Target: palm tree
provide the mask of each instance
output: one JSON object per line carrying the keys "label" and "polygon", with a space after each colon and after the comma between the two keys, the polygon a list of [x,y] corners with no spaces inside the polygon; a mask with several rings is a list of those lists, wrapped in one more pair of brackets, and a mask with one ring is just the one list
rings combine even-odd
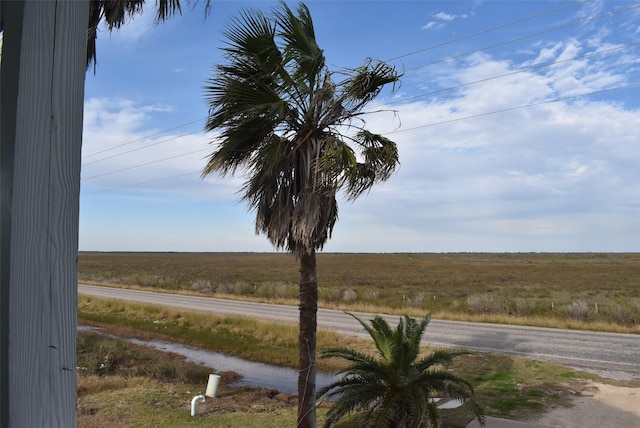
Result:
{"label": "palm tree", "polygon": [[[96,53],[96,43],[98,28],[101,22],[104,22],[108,30],[118,29],[125,23],[127,19],[131,19],[137,14],[142,13],[145,0],[90,0],[89,19],[87,33],[87,69],[92,63],[95,69],[97,60]],[[181,7],[180,0],[156,0],[157,13],[156,14],[156,22],[161,22],[177,12],[181,12]],[[206,0],[205,9],[205,16],[210,8],[211,0]],[[199,0],[186,0],[187,3],[196,2]]]}
{"label": "palm tree", "polygon": [[421,338],[430,320],[428,315],[419,322],[407,316],[402,318],[394,331],[382,317],[376,316],[369,325],[350,313],[361,324],[373,339],[378,355],[374,356],[346,347],[331,348],[322,352],[322,358],[343,358],[350,364],[338,373],[344,376],[319,390],[318,397],[338,397],[328,413],[325,427],[331,427],[349,413],[360,410],[366,412],[361,421],[360,427],[419,428],[438,425],[438,412],[432,396],[447,397],[461,400],[471,408],[480,423],[484,425],[483,411],[473,399],[473,388],[469,383],[445,369],[454,358],[468,352],[459,350],[439,349],[424,357],[419,359]]}
{"label": "palm tree", "polygon": [[388,84],[397,82],[399,77],[394,68],[384,63],[370,60],[357,69],[333,73],[327,69],[323,52],[317,44],[310,12],[303,3],[294,12],[282,1],[270,16],[256,9],[246,10],[226,28],[225,63],[217,66],[215,75],[207,81],[205,89],[210,108],[205,130],[218,132],[214,139],[216,145],[202,175],[244,173],[247,177],[241,192],[242,198],[256,214],[256,233],[264,233],[275,247],[291,252],[300,261],[300,346],[298,390],[298,426],[315,428],[316,319],[318,290],[316,267],[316,253],[330,237],[338,215],[337,192],[342,190],[348,200],[354,200],[378,182],[388,179],[399,163],[396,144],[385,137],[367,131],[362,120],[363,108]]}

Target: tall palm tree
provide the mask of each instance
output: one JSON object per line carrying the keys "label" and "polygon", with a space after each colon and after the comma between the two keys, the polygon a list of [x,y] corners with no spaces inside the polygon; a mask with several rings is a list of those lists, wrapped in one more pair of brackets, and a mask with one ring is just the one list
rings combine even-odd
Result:
{"label": "tall palm tree", "polygon": [[322,358],[344,358],[350,364],[338,373],[344,376],[319,390],[318,397],[338,397],[328,413],[325,427],[331,427],[348,414],[355,411],[364,411],[366,416],[361,419],[361,427],[418,428],[438,425],[438,412],[432,396],[447,397],[461,400],[471,408],[480,423],[484,425],[483,410],[474,402],[472,385],[445,369],[454,358],[467,352],[459,350],[439,349],[424,357],[419,359],[421,338],[430,320],[428,315],[419,322],[407,316],[402,318],[394,331],[382,317],[377,316],[368,324],[351,314],[365,329],[373,339],[377,352],[377,356],[357,351],[347,347],[335,347],[322,352]]}
{"label": "tall palm tree", "polygon": [[384,63],[370,60],[357,69],[333,73],[327,69],[323,52],[317,44],[310,12],[303,3],[294,12],[282,1],[271,16],[254,9],[244,11],[226,29],[225,63],[217,66],[215,75],[208,80],[205,90],[210,109],[206,130],[219,132],[214,138],[215,146],[202,175],[244,173],[247,177],[241,192],[242,198],[256,214],[256,233],[264,233],[274,246],[292,252],[300,262],[300,346],[298,390],[298,426],[315,428],[316,327],[317,295],[316,253],[330,237],[338,215],[337,192],[342,190],[348,200],[353,200],[377,183],[388,179],[399,163],[396,144],[385,137],[367,131],[362,120],[363,109],[386,85],[396,83],[399,77],[394,68]]}
{"label": "tall palm tree", "polygon": [[[89,19],[87,33],[87,69],[93,64],[95,69],[97,59],[96,54],[96,44],[98,28],[103,21],[108,30],[118,29],[125,23],[127,19],[131,19],[137,14],[142,13],[145,0],[90,0]],[[181,7],[180,0],[156,0],[156,21],[161,22],[177,12],[181,12]],[[211,0],[206,0],[205,9],[205,16],[210,8]],[[187,3],[196,2],[199,0],[186,0]]]}

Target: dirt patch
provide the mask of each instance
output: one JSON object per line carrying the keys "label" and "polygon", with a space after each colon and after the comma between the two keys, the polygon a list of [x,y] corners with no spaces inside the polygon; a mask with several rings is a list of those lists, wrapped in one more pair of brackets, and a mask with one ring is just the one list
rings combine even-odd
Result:
{"label": "dirt patch", "polygon": [[77,427],[82,428],[130,428],[131,426],[126,420],[127,416],[111,415],[102,415],[96,416],[97,410],[95,412],[88,414],[77,414]]}
{"label": "dirt patch", "polygon": [[[273,389],[239,386],[229,387],[225,386],[221,386],[215,398],[206,398],[205,403],[197,403],[197,410],[198,414],[205,415],[219,414],[240,412],[243,413],[268,413],[276,411],[283,408],[295,408],[297,405],[297,396],[290,394],[285,394]],[[185,404],[184,411],[189,411],[190,404]]]}
{"label": "dirt patch", "polygon": [[575,392],[575,396],[570,407],[556,407],[535,421],[541,424],[553,427],[574,428],[588,428],[593,427],[603,428],[640,427],[640,388],[635,388],[616,386],[592,382],[588,382],[580,386]]}

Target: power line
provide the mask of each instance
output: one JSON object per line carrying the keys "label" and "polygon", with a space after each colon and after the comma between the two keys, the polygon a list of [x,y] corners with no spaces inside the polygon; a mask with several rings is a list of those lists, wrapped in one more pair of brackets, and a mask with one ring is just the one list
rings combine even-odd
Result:
{"label": "power line", "polygon": [[513,21],[463,36],[434,45],[423,48],[404,54],[385,60],[389,62],[419,53],[430,50],[460,41],[483,34],[499,29],[505,28],[516,24],[564,10],[573,7],[589,2],[591,0],[583,0],[569,5],[547,11],[534,15],[526,17]]}
{"label": "power line", "polygon": [[[523,22],[561,11],[583,4],[587,3],[591,0],[583,0],[562,7],[550,10],[496,26],[492,27],[470,34],[453,39],[434,45],[423,48],[388,59],[386,62],[390,62],[402,58],[429,50],[447,45],[493,31],[498,29],[505,28]],[[109,151],[141,141],[189,125],[205,120],[209,117],[208,116],[167,129],[130,141],[86,155],[82,157],[84,159]],[[418,67],[426,66],[431,64],[427,64]],[[451,58],[445,58],[443,61]],[[181,134],[185,136],[190,134]],[[111,157],[102,159],[109,159]],[[88,165],[89,163],[83,164]]]}
{"label": "power line", "polygon": [[635,46],[640,45],[640,42],[635,42],[630,44],[618,46],[603,50],[556,61],[546,63],[524,68],[510,72],[460,84],[436,90],[394,100],[372,106],[373,109],[387,105],[392,105],[407,101],[457,89],[468,86],[518,74],[530,71],[581,59],[589,58],[594,56],[628,48]]}
{"label": "power line", "polygon": [[[156,132],[157,133],[147,135],[131,141],[114,146],[83,156],[82,159],[90,157],[125,146],[157,136],[168,132],[177,129],[205,120],[208,116],[189,122],[181,124],[171,128]],[[195,131],[182,135],[189,135],[199,131]],[[84,165],[89,164],[88,162]]]}
{"label": "power line", "polygon": [[85,194],[85,196],[117,190],[132,187],[163,181],[169,180],[186,176],[196,174],[200,174],[202,171],[196,171],[194,172],[185,173],[167,177],[157,179],[151,180],[146,181],[123,186],[96,191]]}
{"label": "power line", "polygon": [[[511,111],[548,104],[589,96],[619,90],[640,87],[640,82],[632,84],[611,88],[557,98],[503,109],[451,119],[403,129],[396,130],[385,133],[385,135],[397,134],[403,132],[405,132],[462,121]],[[200,171],[187,173],[151,180],[113,188],[105,189],[98,191],[89,193],[89,195],[138,186],[185,176],[200,173]]]}
{"label": "power line", "polygon": [[[638,45],[640,42],[611,48],[596,52],[530,67],[499,75],[493,76],[473,82],[469,82],[451,87],[438,90],[391,102],[385,104],[393,104],[411,99],[436,93],[450,90],[508,76],[549,66],[594,56]],[[588,93],[570,96],[519,106],[473,115],[415,127],[388,132],[388,134],[403,132],[438,125],[469,119],[535,106],[590,95],[617,90],[635,87],[637,83],[625,86],[595,91]],[[207,150],[206,148],[186,153],[180,154],[166,158],[137,165],[86,178],[85,181],[95,178],[156,163],[175,158]],[[178,138],[178,136],[152,144],[102,159],[103,160],[145,148]]]}
{"label": "power line", "polygon": [[208,148],[204,148],[206,149],[201,149],[190,152],[180,154],[148,162],[140,164],[133,165],[128,167],[100,174],[85,178],[82,178],[82,181],[86,181],[108,175],[145,166],[162,162],[168,160],[174,159],[180,157],[189,155],[209,150]]}
{"label": "power line", "polygon": [[[617,47],[572,58],[530,67],[523,69],[462,84],[394,101],[380,105],[393,104],[412,99],[459,88],[532,70],[596,55],[634,46],[640,43],[633,43],[628,45]],[[589,93],[565,97],[489,112],[425,125],[389,132],[389,134],[397,133],[469,119],[550,103],[616,90],[634,87],[638,84],[634,84],[621,87],[606,89]],[[531,37],[582,23],[589,22],[638,8],[640,4],[619,11],[611,12],[533,34],[472,51],[476,52]],[[106,149],[86,156],[93,156],[120,147],[135,143],[154,136],[201,121],[206,117],[144,137]],[[194,131],[124,152],[87,163],[85,165],[95,163],[156,145],[198,132]],[[181,154],[167,158],[145,163],[83,179],[88,180],[102,176],[136,168],[174,158],[206,150],[207,149]],[[587,0],[572,5],[516,21],[514,23],[535,17],[547,14],[573,6],[587,2]],[[168,179],[170,177],[157,180],[152,180],[123,187],[130,187]],[[453,58],[448,57],[441,60],[414,68],[424,67]],[[495,29],[514,24],[510,23],[492,28]],[[413,54],[409,53],[391,59],[395,59]],[[417,53],[430,49],[425,48],[413,53]],[[458,38],[448,42],[452,43],[462,39]],[[476,35],[493,29],[488,29],[473,35]],[[466,52],[455,57],[458,57],[471,52]],[[472,34],[462,38],[470,38]],[[189,173],[176,176],[180,177]],[[107,189],[106,191],[115,189]]]}
{"label": "power line", "polygon": [[539,32],[533,33],[502,42],[491,45],[442,58],[428,63],[413,67],[405,71],[411,71],[447,61],[469,55],[470,54],[483,51],[497,47],[509,44],[529,38],[556,31],[580,24],[582,24],[604,18],[607,18],[618,14],[627,12],[635,9],[640,8],[640,5],[636,5],[628,8],[612,12],[608,12],[604,14],[582,20],[577,21],[548,29]]}
{"label": "power line", "polygon": [[[126,154],[141,150],[164,143],[170,141],[200,132],[201,131],[193,131],[191,132],[182,134],[160,141],[136,148],[123,152],[92,161],[91,162],[83,163],[83,167],[84,166],[97,163],[106,160]],[[135,141],[140,141],[139,139]],[[131,144],[130,142],[126,144]]]}
{"label": "power line", "polygon": [[[518,74],[559,64],[595,56],[639,45],[640,41],[599,51],[562,60],[541,64],[502,74],[464,83],[457,85],[407,97],[376,105],[371,108],[375,108],[387,105],[392,105],[413,99],[420,98],[468,86]],[[182,134],[157,142],[89,162],[84,163],[83,165],[88,165],[96,163],[157,145],[199,132],[200,131],[193,131],[191,132]],[[129,143],[123,144],[114,148],[133,143],[162,133],[164,132],[160,132],[147,137],[135,140]],[[167,131],[176,129],[181,126],[168,129]],[[140,164],[141,167],[149,163]],[[85,179],[97,178],[96,176]],[[202,151],[207,149],[197,150]],[[190,152],[189,154],[196,152]]]}
{"label": "power line", "polygon": [[385,135],[395,134],[434,126],[482,117],[490,115],[512,111],[547,104],[588,96],[625,89],[628,89],[636,87],[640,87],[640,83],[634,83],[628,85],[594,91],[586,93],[561,97],[549,100],[542,101],[498,110],[461,117],[433,123],[417,126],[410,128],[396,130],[385,133]]}
{"label": "power line", "polygon": [[[381,107],[387,105],[392,105],[413,99],[420,98],[457,89],[468,86],[518,74],[559,64],[595,56],[639,45],[639,42],[629,44],[615,47],[574,57],[529,67],[498,75],[492,76],[482,79],[432,91],[403,98],[375,105],[371,108]],[[182,134],[144,146],[136,148],[89,162],[84,163],[85,166],[103,161],[144,149],[178,139],[179,138],[197,133],[198,131],[191,132]],[[147,165],[148,163],[138,165],[141,166]],[[87,179],[96,178],[97,176],[87,178]],[[178,128],[178,126],[170,129],[171,130]],[[139,139],[132,142],[140,141],[143,139]],[[133,142],[121,145],[131,144]],[[156,133],[155,136],[161,133]],[[204,151],[205,149],[197,151]],[[124,169],[131,169],[134,167]],[[196,152],[190,152],[189,154]]]}

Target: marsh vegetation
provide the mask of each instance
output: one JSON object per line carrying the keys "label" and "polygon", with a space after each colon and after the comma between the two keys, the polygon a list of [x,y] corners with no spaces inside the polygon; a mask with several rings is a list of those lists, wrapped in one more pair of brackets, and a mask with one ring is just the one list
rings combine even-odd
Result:
{"label": "marsh vegetation", "polygon": [[[640,254],[551,253],[509,254],[344,254],[320,253],[317,257],[319,275],[319,306],[324,307],[415,315],[430,313],[436,318],[500,322],[556,327],[632,332],[640,332]],[[298,304],[299,265],[291,255],[279,253],[79,253],[79,277],[82,282],[105,285],[147,288],[159,291],[190,293],[228,298]]]}
{"label": "marsh vegetation", "polygon": [[[187,426],[200,427],[278,427],[296,425],[296,397],[270,389],[228,386],[239,379],[240,373],[223,372],[219,399],[209,400],[200,407],[197,418],[189,418],[189,405],[191,398],[205,389],[207,376],[215,367],[207,368],[184,362],[180,357],[81,331],[78,342],[78,427],[118,426],[123,427]],[[81,324],[96,326],[116,336],[171,340],[274,365],[296,367],[297,327],[291,324],[266,322],[248,318],[215,316],[84,296],[80,296],[78,317]],[[540,414],[550,407],[566,404],[586,380],[596,377],[574,371],[562,366],[535,361],[480,353],[457,356],[448,369],[454,374],[469,381],[474,388],[476,400],[489,415],[521,420]],[[346,347],[365,353],[375,352],[374,344],[369,340],[347,337],[321,330],[318,334],[318,352],[337,346]],[[475,416],[469,410],[458,408],[439,412],[448,427],[463,427]],[[319,370],[336,371],[347,367],[340,359],[318,359]],[[319,423],[323,423],[331,404],[326,402],[318,411]],[[423,356],[433,352],[433,348],[423,346]],[[345,428],[350,423],[348,419],[338,427]]]}

